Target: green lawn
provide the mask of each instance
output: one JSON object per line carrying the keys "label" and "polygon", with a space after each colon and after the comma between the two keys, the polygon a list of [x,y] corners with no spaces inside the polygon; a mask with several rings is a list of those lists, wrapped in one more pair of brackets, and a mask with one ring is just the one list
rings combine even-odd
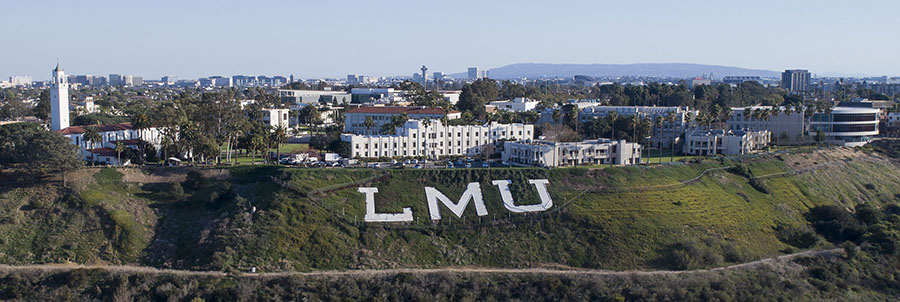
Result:
{"label": "green lawn", "polygon": [[[243,153],[239,153],[239,150],[235,150],[232,154],[234,161],[239,164],[264,163],[264,158],[262,154],[257,154],[253,159],[249,154]],[[282,155],[286,154],[290,154],[310,151],[311,150],[308,144],[283,144],[280,149]],[[279,151],[275,148],[273,148],[268,151],[273,152]],[[223,147],[223,158],[225,153],[224,152],[228,150]],[[225,161],[224,157],[223,162]]]}

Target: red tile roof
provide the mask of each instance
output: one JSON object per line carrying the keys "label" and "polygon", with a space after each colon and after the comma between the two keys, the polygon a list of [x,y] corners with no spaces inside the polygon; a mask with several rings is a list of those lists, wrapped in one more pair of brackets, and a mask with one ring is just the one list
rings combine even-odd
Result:
{"label": "red tile roof", "polygon": [[403,113],[412,114],[428,114],[441,115],[451,113],[459,113],[459,111],[451,110],[449,112],[441,108],[413,107],[378,107],[373,106],[369,107],[362,107],[351,109],[345,112],[351,114],[355,113],[368,114],[399,114]]}
{"label": "red tile roof", "polygon": [[87,128],[92,126],[97,127],[100,132],[119,131],[126,130],[130,130],[133,128],[131,123],[119,123],[121,124],[101,125],[77,126],[68,127],[60,130],[58,132],[65,135],[68,134],[81,134],[85,132]]}

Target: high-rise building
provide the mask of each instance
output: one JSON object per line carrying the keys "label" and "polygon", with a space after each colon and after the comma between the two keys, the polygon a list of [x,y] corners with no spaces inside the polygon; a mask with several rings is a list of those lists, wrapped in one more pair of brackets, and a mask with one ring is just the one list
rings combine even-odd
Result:
{"label": "high-rise building", "polygon": [[488,77],[488,74],[487,70],[480,69],[476,67],[469,67],[468,70],[468,79],[471,80],[475,80]]}
{"label": "high-rise building", "polygon": [[50,91],[51,103],[51,131],[58,131],[69,127],[69,114],[68,91],[69,86],[68,79],[65,75],[63,70],[58,65],[53,70],[51,77],[51,87]]}
{"label": "high-rise building", "polygon": [[168,75],[167,76],[163,76],[161,79],[161,82],[166,85],[174,85],[177,80],[177,77]]}
{"label": "high-rise building", "polygon": [[782,74],[782,87],[786,89],[792,93],[801,93],[806,91],[809,83],[810,77],[810,73],[806,70],[797,69],[793,70],[785,70]]}
{"label": "high-rise building", "polygon": [[9,81],[12,85],[17,86],[31,86],[32,80],[33,79],[29,76],[13,76],[9,78]]}
{"label": "high-rise building", "polygon": [[125,80],[123,76],[119,74],[109,74],[109,77],[108,82],[110,86],[121,86],[125,85]]}

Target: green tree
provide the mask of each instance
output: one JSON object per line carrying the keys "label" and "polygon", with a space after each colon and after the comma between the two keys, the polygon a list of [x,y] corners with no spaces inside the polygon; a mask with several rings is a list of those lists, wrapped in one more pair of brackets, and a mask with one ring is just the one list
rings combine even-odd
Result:
{"label": "green tree", "polygon": [[372,127],[376,126],[375,125],[373,118],[371,116],[367,116],[364,122],[364,124],[367,130],[367,134],[368,134]]}
{"label": "green tree", "polygon": [[95,151],[94,144],[97,142],[102,140],[101,134],[98,128],[91,126],[86,128],[84,133],[82,135],[82,139],[91,147],[87,148],[91,155],[91,166],[94,166],[95,160]]}
{"label": "green tree", "polygon": [[124,150],[125,152],[125,147],[123,143],[119,142],[116,142],[115,149],[115,150],[117,153],[117,161],[120,166],[122,165],[121,158],[121,154]]}
{"label": "green tree", "polygon": [[76,168],[82,164],[77,151],[77,147],[71,144],[70,140],[57,132],[48,131],[40,125],[35,123],[17,123],[0,126],[0,168],[21,168],[27,170],[29,174],[38,177],[48,173],[65,172]]}
{"label": "green tree", "polygon": [[[130,120],[132,124],[132,129],[138,132],[138,137],[140,141],[144,142],[143,134],[144,130],[150,127],[151,123],[150,116],[144,112],[140,112],[131,116]],[[146,160],[144,144],[140,143],[139,145],[141,149],[141,164]]]}
{"label": "green tree", "polygon": [[279,126],[275,127],[271,133],[271,139],[272,143],[276,145],[276,164],[280,162],[280,146],[287,142],[287,130],[285,127],[279,125]]}

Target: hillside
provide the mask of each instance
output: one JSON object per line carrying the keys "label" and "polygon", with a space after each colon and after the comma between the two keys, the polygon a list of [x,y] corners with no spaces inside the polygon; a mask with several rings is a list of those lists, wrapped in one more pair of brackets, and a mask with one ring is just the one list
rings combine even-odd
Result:
{"label": "hillside", "polygon": [[[263,271],[292,271],[469,266],[521,268],[548,266],[608,269],[690,269],[739,263],[811,247],[827,247],[824,239],[812,246],[799,246],[784,235],[807,231],[804,215],[814,205],[835,204],[848,208],[858,203],[886,204],[896,202],[900,194],[898,164],[879,154],[839,148],[809,153],[765,155],[741,159],[724,159],[666,166],[556,169],[482,169],[434,170],[298,169],[266,166],[220,169],[137,170],[85,169],[66,177],[66,183],[50,182],[27,186],[6,185],[0,194],[0,238],[0,262],[13,265],[39,263],[129,264],[178,269],[246,271],[253,266]],[[469,182],[480,182],[488,214],[479,219],[471,204],[460,219],[441,205],[442,221],[430,222],[423,186],[434,186],[455,202]],[[525,180],[547,178],[555,206],[542,214],[511,214],[503,208],[497,188],[489,181],[508,178],[517,204],[538,204],[537,192]],[[364,223],[364,198],[355,188],[361,183],[378,188],[375,205],[382,212],[399,212],[402,207],[411,207],[417,221],[408,224]],[[704,259],[676,259],[686,248],[704,251]],[[695,181],[681,183],[709,171]],[[745,170],[726,169],[740,164]],[[752,182],[747,176],[763,176]]]}
{"label": "hillside", "polygon": [[[700,76],[704,74],[713,74],[719,77],[726,76],[745,76],[780,77],[780,73],[775,71],[742,68],[738,67],[682,63],[648,63],[626,64],[555,64],[533,63],[518,63],[490,69],[489,76],[494,79],[512,79],[525,77],[529,78],[554,77],[572,77],[576,75],[584,75],[602,77],[636,76],[659,77],[669,77],[684,78]],[[466,78],[466,73],[459,73],[451,76],[459,78]]]}

